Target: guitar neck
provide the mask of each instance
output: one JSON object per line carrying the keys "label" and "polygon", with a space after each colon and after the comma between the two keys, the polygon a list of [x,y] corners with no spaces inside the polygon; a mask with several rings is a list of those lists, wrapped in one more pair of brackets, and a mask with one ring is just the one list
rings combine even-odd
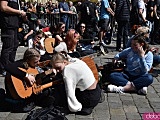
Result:
{"label": "guitar neck", "polygon": [[60,84],[62,81],[63,80],[55,80],[55,81],[42,85],[41,88],[42,90],[46,88],[50,87],[54,85]]}
{"label": "guitar neck", "polygon": [[39,93],[44,89],[52,86],[55,85],[62,83],[63,80],[57,80],[50,82],[46,84],[37,86],[35,83],[35,86],[31,87],[34,89],[32,89],[34,94],[38,94]]}

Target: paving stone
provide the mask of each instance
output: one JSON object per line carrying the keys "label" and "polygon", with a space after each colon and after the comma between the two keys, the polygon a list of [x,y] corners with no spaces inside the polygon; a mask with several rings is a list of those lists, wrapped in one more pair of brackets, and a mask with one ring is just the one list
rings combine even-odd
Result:
{"label": "paving stone", "polygon": [[[0,112],[0,117],[4,118],[8,116],[10,113],[11,112]],[[1,119],[0,118],[0,120],[1,120]]]}
{"label": "paving stone", "polygon": [[25,113],[11,113],[7,116],[7,120],[22,120],[25,115]]}
{"label": "paving stone", "polygon": [[137,113],[138,111],[136,106],[125,106],[124,108],[123,106],[125,113]]}
{"label": "paving stone", "polygon": [[148,93],[146,97],[149,99],[150,98],[158,98],[160,94],[154,93]]}
{"label": "paving stone", "polygon": [[150,102],[151,107],[154,108],[160,108],[160,102]]}
{"label": "paving stone", "polygon": [[123,100],[122,102],[123,106],[134,106],[135,104],[133,100]]}
{"label": "paving stone", "polygon": [[148,107],[149,108],[141,108],[139,107],[137,108],[139,113],[145,113],[150,112],[154,112],[152,108]]}
{"label": "paving stone", "polygon": [[155,91],[158,93],[160,93],[160,88],[155,88]]}
{"label": "paving stone", "polygon": [[122,104],[120,103],[109,103],[109,108],[112,109],[113,108],[114,109],[118,108],[122,108]]}
{"label": "paving stone", "polygon": [[160,102],[160,98],[159,97],[156,97],[152,98],[148,98],[149,102]]}
{"label": "paving stone", "polygon": [[111,118],[111,120],[127,120],[126,116],[124,115],[112,115]]}
{"label": "paving stone", "polygon": [[121,98],[116,97],[108,97],[108,102],[120,103],[123,102],[119,99]]}
{"label": "paving stone", "polygon": [[69,120],[75,120],[75,114],[69,114],[71,115],[67,115],[66,118]]}
{"label": "paving stone", "polygon": [[150,85],[148,88],[148,93],[156,93],[155,89],[154,89],[153,85]]}
{"label": "paving stone", "polygon": [[127,120],[141,120],[142,119],[139,113],[126,113],[126,116]]}
{"label": "paving stone", "polygon": [[110,112],[111,116],[118,115],[125,115],[125,113],[123,109],[124,108],[118,108],[116,109],[110,108]]}

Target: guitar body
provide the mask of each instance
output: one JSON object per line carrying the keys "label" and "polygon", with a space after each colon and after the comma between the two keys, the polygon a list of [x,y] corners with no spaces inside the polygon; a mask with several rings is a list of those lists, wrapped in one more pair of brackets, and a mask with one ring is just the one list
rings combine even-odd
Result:
{"label": "guitar body", "polygon": [[97,82],[99,81],[99,77],[97,68],[94,61],[91,57],[87,56],[86,57],[82,57],[81,60],[85,62],[91,70],[92,71]]}
{"label": "guitar body", "polygon": [[44,40],[44,44],[46,52],[52,54],[54,50],[55,40],[55,38],[47,38]]}
{"label": "guitar body", "polygon": [[[25,80],[21,80],[11,75],[12,76],[7,75],[5,81],[6,79],[7,86],[11,95],[14,99],[16,99],[25,98],[23,99],[30,97],[32,93],[32,87],[34,86],[30,86],[27,82],[26,84]],[[27,70],[26,70],[22,68],[18,68],[22,70],[23,70],[23,71],[33,75],[39,74],[38,73],[37,69],[30,68]]]}

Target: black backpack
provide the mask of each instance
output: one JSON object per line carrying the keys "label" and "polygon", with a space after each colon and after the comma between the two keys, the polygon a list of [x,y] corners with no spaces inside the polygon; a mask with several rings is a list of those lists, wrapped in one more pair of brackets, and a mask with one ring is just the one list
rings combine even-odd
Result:
{"label": "black backpack", "polygon": [[68,120],[65,116],[65,114],[63,113],[58,109],[53,106],[49,107],[43,108],[41,108],[31,111],[31,113],[27,116],[26,120]]}

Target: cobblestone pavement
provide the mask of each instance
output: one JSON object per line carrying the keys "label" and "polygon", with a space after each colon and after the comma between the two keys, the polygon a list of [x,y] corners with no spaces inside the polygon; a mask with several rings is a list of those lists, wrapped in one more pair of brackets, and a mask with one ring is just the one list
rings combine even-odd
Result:
{"label": "cobblestone pavement", "polygon": [[[103,103],[99,103],[94,109],[92,114],[87,116],[76,115],[72,114],[66,116],[70,120],[142,120],[142,117],[143,113],[152,112],[160,112],[160,76],[157,77],[154,77],[154,81],[152,85],[148,87],[148,93],[146,96],[140,95],[138,95],[135,93],[118,94],[114,93],[104,93],[105,97],[105,101]],[[27,118],[28,113],[18,113],[4,112],[0,112],[0,120],[25,120],[26,116]],[[95,61],[99,66],[104,64],[117,53],[115,51],[115,46],[116,45],[112,44],[108,46],[109,50],[109,53],[107,54],[108,55],[95,57]],[[26,48],[23,47],[19,47],[17,53],[16,59],[17,59],[21,58]],[[4,88],[4,77],[0,77],[0,88]],[[155,67],[157,68],[154,68],[154,72],[160,73],[159,67]]]}

